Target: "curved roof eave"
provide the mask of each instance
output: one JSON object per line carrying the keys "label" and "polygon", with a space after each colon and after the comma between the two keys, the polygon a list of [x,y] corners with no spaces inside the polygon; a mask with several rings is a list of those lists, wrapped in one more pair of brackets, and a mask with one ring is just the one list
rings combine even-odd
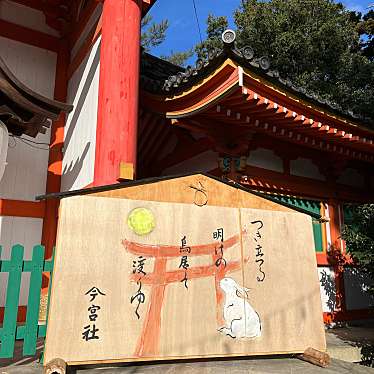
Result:
{"label": "curved roof eave", "polygon": [[[146,73],[142,75],[143,83],[143,90],[148,93],[154,102],[168,102],[170,106],[173,100],[186,96],[192,92],[209,78],[214,77],[216,71],[227,64],[227,61],[231,61],[236,67],[242,67],[246,75],[286,97],[303,106],[312,110],[322,116],[328,117],[333,121],[339,121],[342,126],[351,126],[356,129],[359,129],[370,134],[374,134],[374,131],[369,128],[371,124],[364,119],[356,116],[352,113],[345,111],[336,104],[328,102],[313,94],[308,93],[305,89],[296,86],[288,79],[283,79],[276,70],[270,69],[270,60],[266,57],[256,58],[251,47],[245,47],[238,49],[233,41],[232,43],[225,44],[223,49],[210,51],[206,60],[198,59],[194,68],[190,67],[175,73],[175,68],[173,73],[167,79],[159,80],[153,78],[149,79],[145,78]],[[171,112],[167,105],[161,104],[167,113]]]}

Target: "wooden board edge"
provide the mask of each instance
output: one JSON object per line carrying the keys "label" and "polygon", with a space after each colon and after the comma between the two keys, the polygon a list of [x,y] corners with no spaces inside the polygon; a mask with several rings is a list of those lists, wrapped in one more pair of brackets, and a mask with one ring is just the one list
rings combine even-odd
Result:
{"label": "wooden board edge", "polygon": [[[208,355],[176,356],[168,356],[164,358],[160,358],[154,357],[151,358],[147,357],[135,358],[113,359],[105,360],[83,361],[69,361],[66,363],[70,366],[91,365],[125,363],[154,362],[161,363],[165,361],[180,360],[197,360],[202,359],[202,360],[211,358],[213,359],[218,358],[216,359],[234,358],[236,357],[241,358],[245,357],[252,358],[262,356],[289,355],[295,355],[304,353],[304,351],[298,351],[283,351],[268,353],[270,352],[259,352],[251,354],[247,353],[247,354],[239,353],[235,354],[219,355]],[[322,352],[327,352],[327,348],[322,349],[318,350]]]}
{"label": "wooden board edge", "polygon": [[[54,297],[54,286],[52,286],[56,283],[53,282],[52,285],[50,292],[49,309],[49,311],[46,323],[47,323],[46,335],[44,345],[43,359],[43,364],[44,368],[47,364],[49,362],[45,359],[49,356],[47,356],[48,340],[48,331],[50,328],[50,319],[51,314],[50,312],[52,309]],[[53,273],[53,279],[55,276],[55,268],[54,264],[58,263],[57,262],[57,259],[59,255],[59,246],[60,230],[60,226],[58,223],[56,238],[55,252],[54,256]],[[61,217],[61,213],[62,203],[61,201],[58,209],[58,213],[59,217]],[[55,358],[51,358],[49,361],[53,360]]]}

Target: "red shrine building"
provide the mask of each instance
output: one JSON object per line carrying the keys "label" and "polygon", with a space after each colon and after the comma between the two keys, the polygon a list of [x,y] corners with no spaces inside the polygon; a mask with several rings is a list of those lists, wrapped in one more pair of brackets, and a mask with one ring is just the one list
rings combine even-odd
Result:
{"label": "red shrine building", "polygon": [[[308,213],[314,218],[313,227],[325,322],[373,317],[374,301],[365,292],[371,281],[358,272],[346,252],[344,243],[340,238],[342,226],[350,219],[349,204],[372,202],[374,194],[374,134],[364,119],[357,117],[346,108],[337,107],[296,86],[273,70],[269,58],[257,56],[250,46],[238,49],[235,44],[235,33],[228,29],[223,35],[223,49],[210,51],[207,60],[198,60],[194,67],[182,68],[140,51],[140,22],[155,0],[0,0],[0,243],[5,257],[9,255],[11,246],[17,243],[24,245],[29,256],[35,244],[42,243],[50,256],[55,240],[58,217],[58,199],[36,200],[37,196],[108,185],[130,180],[202,172],[264,194],[270,198]],[[4,306],[4,291],[0,286],[0,307]],[[26,304],[26,293],[20,301]]]}

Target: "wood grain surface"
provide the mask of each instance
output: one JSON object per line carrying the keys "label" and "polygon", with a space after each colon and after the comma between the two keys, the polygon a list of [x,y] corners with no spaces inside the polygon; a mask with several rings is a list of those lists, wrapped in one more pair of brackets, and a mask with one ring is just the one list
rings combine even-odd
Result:
{"label": "wood grain surface", "polygon": [[[325,349],[322,313],[310,217],[280,206],[281,211],[257,209],[240,209],[232,207],[198,206],[192,202],[188,204],[133,200],[115,197],[84,196],[68,198],[61,201],[56,257],[45,353],[45,363],[57,357],[70,364],[139,361],[187,358],[237,356],[282,353],[301,353],[309,346],[321,350]],[[235,330],[237,335],[244,331],[248,335],[251,313],[247,303],[259,314],[262,325],[261,337],[238,336],[218,330],[225,326],[230,328],[234,319],[246,322]],[[261,230],[265,277],[263,282],[257,281],[258,271],[253,236],[256,225],[251,222],[260,220],[263,224]],[[229,278],[236,289],[230,296],[238,306],[233,313],[226,313],[230,292],[223,290],[219,282]],[[84,340],[85,327],[94,325],[99,339]],[[97,287],[101,292],[91,302],[91,296],[85,294],[93,287]],[[90,321],[91,306],[98,306],[96,321]],[[233,206],[242,206],[242,201],[228,201]],[[134,218],[140,207],[140,222]],[[222,228],[222,237],[217,235]]]}

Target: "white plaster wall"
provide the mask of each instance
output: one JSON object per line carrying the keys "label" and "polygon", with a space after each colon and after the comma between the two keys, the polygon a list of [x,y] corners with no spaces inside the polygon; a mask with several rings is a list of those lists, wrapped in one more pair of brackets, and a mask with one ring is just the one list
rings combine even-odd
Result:
{"label": "white plaster wall", "polygon": [[71,59],[73,59],[76,55],[79,50],[84,43],[88,35],[93,27],[100,17],[102,12],[103,6],[101,3],[99,3],[90,18],[78,39],[72,49],[71,54]]}
{"label": "white plaster wall", "polygon": [[298,158],[295,160],[291,160],[290,163],[290,173],[293,175],[310,178],[320,180],[325,180],[325,178],[320,172],[317,166],[317,165],[314,164],[312,160],[304,158]]}
{"label": "white plaster wall", "polygon": [[58,36],[58,31],[48,26],[46,23],[45,15],[40,11],[31,8],[9,0],[0,0],[0,19],[22,26],[45,33],[51,35]]}
{"label": "white plaster wall", "polygon": [[219,156],[217,152],[211,151],[206,151],[189,159],[165,169],[162,173],[162,175],[172,175],[188,173],[197,172],[195,173],[202,172],[207,172],[216,169],[218,166],[218,158]]}
{"label": "white plaster wall", "polygon": [[333,312],[335,309],[336,301],[335,278],[333,268],[325,266],[323,267],[318,267],[318,271],[320,283],[320,288],[323,312]]}
{"label": "white plaster wall", "polygon": [[[45,193],[49,153],[48,145],[27,145],[19,138],[10,138],[7,159],[7,164],[4,175],[0,183],[0,199],[26,200],[31,201],[38,195]],[[49,98],[53,98],[54,92],[56,61],[57,57],[55,53],[4,38],[0,36],[0,54],[16,77],[33,90]],[[42,231],[42,219],[14,217],[0,217],[0,243],[3,247],[2,258],[8,258],[10,254],[10,247],[18,243],[24,245],[26,258],[31,258],[32,249],[34,245],[40,244]],[[25,274],[22,279],[20,305],[26,305],[29,285],[29,275]],[[0,306],[4,305],[7,275],[3,274],[0,278]],[[35,139],[25,136],[21,138],[49,144],[50,138],[50,130],[45,134],[39,134]]]}
{"label": "white plaster wall", "polygon": [[365,275],[356,268],[346,268],[344,271],[344,284],[347,310],[364,309],[374,306],[374,296],[369,294],[365,291],[370,287],[374,286],[374,281],[370,279],[367,275]]}
{"label": "white plaster wall", "polygon": [[[20,139],[10,137],[7,161],[4,177],[0,182],[0,198],[33,201],[36,195],[45,193],[49,153],[47,145],[27,145]],[[33,90],[49,98],[53,98],[54,92],[56,61],[57,57],[55,53],[4,38],[0,37],[0,54],[17,78]],[[36,142],[45,143],[49,144],[50,138],[50,130],[45,134],[40,134],[35,138],[23,136],[24,139],[29,139]]]}
{"label": "white plaster wall", "polygon": [[0,36],[0,50],[1,56],[7,64],[10,69],[22,83],[26,84],[30,88],[39,93],[49,98],[53,99],[54,93],[55,75],[57,56],[55,52],[50,51],[32,46],[6,38]]}
{"label": "white plaster wall", "polygon": [[62,182],[61,190],[64,191],[82,188],[93,182],[94,172],[95,153],[97,118],[100,66],[100,48],[101,38],[95,44],[89,54],[85,59],[69,81],[68,90],[68,102],[74,104],[74,109],[68,116],[65,128],[65,134],[63,165]]}
{"label": "white plaster wall", "polygon": [[337,183],[339,183],[355,187],[357,187],[361,188],[365,186],[365,181],[364,176],[359,173],[356,169],[350,168],[346,168],[342,173],[337,180]]}
{"label": "white plaster wall", "polygon": [[282,159],[275,154],[272,150],[262,148],[258,148],[258,149],[251,151],[247,160],[247,165],[254,166],[262,168],[279,172],[283,172],[283,163]]}
{"label": "white plaster wall", "polygon": [[[41,240],[43,220],[34,218],[12,217],[4,217],[0,216],[0,246],[2,246],[2,251],[1,258],[6,260],[10,258],[11,252],[11,248],[13,245],[20,244],[25,247],[24,258],[29,261],[32,257],[32,250],[33,246],[40,244]],[[29,273],[27,273],[22,276],[21,290],[19,302],[19,305],[26,305],[27,301],[29,285]],[[8,275],[5,273],[0,273],[0,307],[5,306],[5,301]]]}

